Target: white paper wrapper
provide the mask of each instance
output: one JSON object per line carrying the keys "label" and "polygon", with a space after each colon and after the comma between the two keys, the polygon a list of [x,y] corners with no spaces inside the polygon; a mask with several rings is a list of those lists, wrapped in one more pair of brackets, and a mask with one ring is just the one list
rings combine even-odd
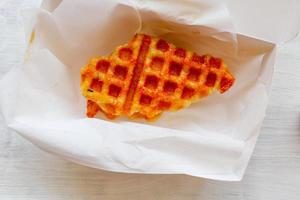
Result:
{"label": "white paper wrapper", "polygon": [[[142,173],[179,173],[220,180],[240,180],[244,172],[253,150],[266,109],[274,64],[275,44],[236,34],[233,27],[232,18],[225,4],[209,3],[211,1],[152,1],[70,0],[61,1],[45,1],[42,8],[26,11],[31,17],[26,21],[28,33],[34,28],[35,36],[33,43],[29,45],[24,64],[13,69],[0,81],[0,106],[8,127],[16,131],[43,149],[80,164],[112,171]],[[119,119],[115,121],[108,121],[103,118],[89,119],[85,117],[85,101],[80,92],[79,85],[79,70],[92,57],[108,54],[117,46],[127,42],[137,31],[161,37],[175,44],[203,54],[207,53],[223,58],[236,78],[236,83],[230,91],[222,95],[216,93],[184,110],[164,114],[158,121],[151,123],[140,121],[131,122],[126,119]]]}

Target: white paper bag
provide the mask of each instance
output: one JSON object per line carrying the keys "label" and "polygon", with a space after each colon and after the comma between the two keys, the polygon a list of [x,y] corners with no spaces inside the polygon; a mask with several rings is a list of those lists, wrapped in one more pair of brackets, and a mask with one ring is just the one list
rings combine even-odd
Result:
{"label": "white paper bag", "polygon": [[[179,173],[220,180],[240,180],[244,172],[253,150],[265,114],[274,66],[275,44],[245,36],[235,31],[232,17],[225,4],[215,3],[208,1],[176,1],[166,0],[162,1],[82,0],[51,1],[44,1],[42,8],[26,11],[31,17],[26,21],[28,33],[34,30],[23,65],[15,67],[0,81],[0,108],[8,126],[43,149],[80,164],[112,171],[142,173]],[[126,43],[136,32],[140,32],[158,36],[178,45],[202,54],[210,54],[223,58],[236,78],[235,85],[226,93],[222,95],[216,93],[192,105],[188,108],[175,112],[167,112],[156,122],[132,121],[122,118],[111,122],[103,118],[88,119],[85,115],[85,100],[81,95],[79,87],[80,69],[92,57],[109,54],[116,46]]]}

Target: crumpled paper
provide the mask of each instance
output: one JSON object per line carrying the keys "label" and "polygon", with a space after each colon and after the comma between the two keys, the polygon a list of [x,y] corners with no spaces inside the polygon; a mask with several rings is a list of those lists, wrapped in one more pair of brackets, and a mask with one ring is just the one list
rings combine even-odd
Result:
{"label": "crumpled paper", "polygon": [[[39,9],[27,10],[27,32],[31,33],[31,39],[23,65],[13,68],[0,82],[0,108],[8,127],[14,130],[44,150],[54,153],[74,162],[97,168],[121,172],[146,173],[183,174],[221,180],[241,180],[255,145],[268,101],[268,94],[274,68],[275,44],[241,35],[236,33],[231,16],[225,4],[203,1],[164,1],[78,0],[48,1]],[[117,46],[127,42],[137,31],[158,36],[176,44],[202,54],[210,54],[223,58],[236,78],[236,83],[228,92],[222,95],[216,93],[185,109],[175,112],[166,112],[157,122],[131,121],[123,118],[110,122],[104,118],[88,119],[85,115],[85,100],[81,95],[79,87],[79,70],[92,57],[109,54]]]}

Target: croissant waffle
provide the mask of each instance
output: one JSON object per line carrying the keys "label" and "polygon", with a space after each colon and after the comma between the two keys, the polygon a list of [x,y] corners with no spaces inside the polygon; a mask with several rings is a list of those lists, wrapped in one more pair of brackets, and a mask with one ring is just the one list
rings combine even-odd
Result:
{"label": "croissant waffle", "polygon": [[212,91],[217,90],[221,93],[225,92],[234,84],[234,78],[229,72],[227,67],[221,59],[206,55],[201,56],[197,54],[175,46],[159,38],[141,34],[137,34],[129,43],[119,47],[109,56],[96,58],[91,59],[87,66],[81,68],[81,89],[82,93],[87,99],[87,117],[94,117],[98,111],[101,111],[110,119],[123,115],[133,118],[144,118],[148,120],[153,120],[160,116],[163,111],[174,111],[188,106],[193,102],[210,94]]}

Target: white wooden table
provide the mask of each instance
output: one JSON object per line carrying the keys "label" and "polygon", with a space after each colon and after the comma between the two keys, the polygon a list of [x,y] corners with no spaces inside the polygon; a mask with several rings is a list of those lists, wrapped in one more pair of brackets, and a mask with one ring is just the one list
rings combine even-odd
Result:
{"label": "white wooden table", "polygon": [[[243,181],[239,182],[219,182],[179,175],[138,175],[114,173],[92,169],[65,161],[58,157],[45,153],[16,134],[7,131],[0,124],[0,200],[30,199],[39,200],[71,200],[92,199],[119,200],[160,200],[164,199],[179,200],[283,200],[300,200],[300,36],[295,39],[279,48],[271,98],[260,136],[252,158]],[[22,38],[23,30],[21,23],[21,17],[17,14],[22,7],[31,5],[34,0],[0,0],[0,74],[4,73],[12,66],[21,62],[25,46]]]}

